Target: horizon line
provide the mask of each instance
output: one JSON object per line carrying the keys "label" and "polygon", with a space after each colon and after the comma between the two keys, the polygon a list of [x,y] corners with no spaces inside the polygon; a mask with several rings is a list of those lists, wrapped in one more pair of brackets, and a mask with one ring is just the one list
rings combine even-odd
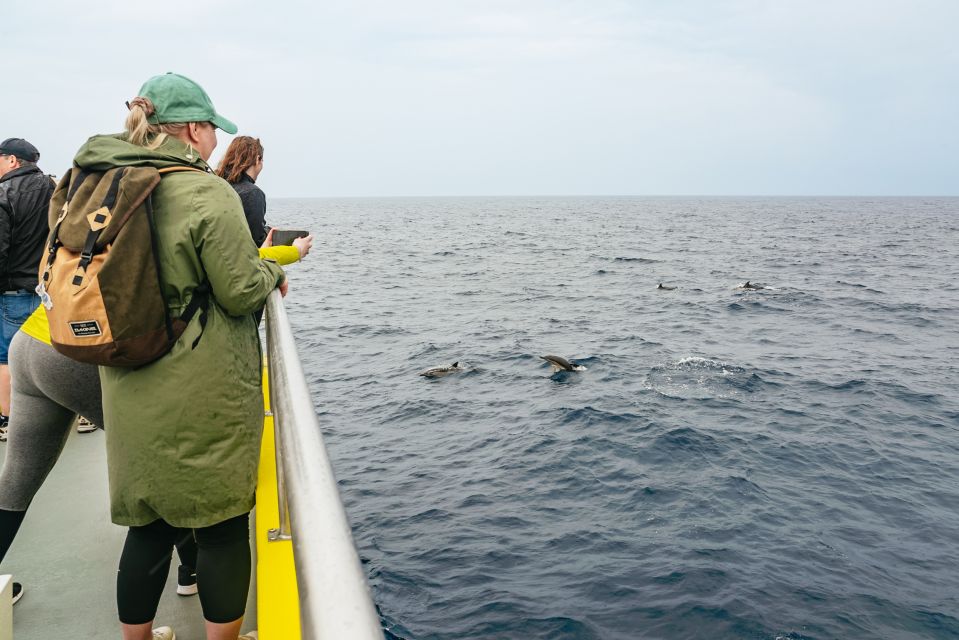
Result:
{"label": "horizon line", "polygon": [[959,194],[473,194],[451,195],[299,195],[267,196],[277,199],[404,199],[453,198],[938,198],[959,198]]}

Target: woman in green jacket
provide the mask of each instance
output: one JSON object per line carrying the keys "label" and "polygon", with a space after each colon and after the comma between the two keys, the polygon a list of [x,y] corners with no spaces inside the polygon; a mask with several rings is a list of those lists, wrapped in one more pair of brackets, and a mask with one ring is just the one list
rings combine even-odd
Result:
{"label": "woman in green jacket", "polygon": [[242,623],[251,570],[248,515],[253,506],[263,415],[259,340],[253,316],[274,288],[287,289],[283,272],[277,264],[260,259],[252,243],[240,202],[230,185],[209,172],[207,161],[216,145],[216,127],[235,134],[236,126],[218,114],[201,86],[182,76],[168,74],[150,78],[131,102],[124,135],[92,137],[78,152],[73,164],[80,169],[100,171],[119,166],[190,166],[203,170],[168,173],[152,194],[162,271],[170,312],[178,315],[204,283],[212,291],[204,327],[196,314],[172,350],[154,363],[136,369],[100,367],[113,523],[130,527],[118,571],[117,602],[124,640],[172,640],[176,637],[170,628],[151,629],[169,568],[177,526],[194,529],[198,545],[197,580],[208,640],[236,640]]}

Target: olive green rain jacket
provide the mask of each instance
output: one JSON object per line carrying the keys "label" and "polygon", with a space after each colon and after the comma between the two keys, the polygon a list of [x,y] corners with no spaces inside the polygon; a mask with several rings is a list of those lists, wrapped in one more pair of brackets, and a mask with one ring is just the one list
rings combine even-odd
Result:
{"label": "olive green rain jacket", "polygon": [[[141,526],[160,518],[175,526],[195,528],[209,526],[252,510],[263,419],[260,344],[252,313],[262,307],[269,293],[283,280],[283,271],[277,264],[259,259],[239,199],[232,187],[214,174],[189,171],[167,174],[152,194],[166,298],[173,314],[179,315],[201,283],[207,282],[213,291],[202,336],[198,312],[171,351],[157,361],[137,369],[100,367],[107,448],[112,519],[118,525]],[[115,166],[193,166],[207,171],[208,166],[189,145],[168,137],[155,151],[130,144],[120,136],[94,136],[80,149],[74,161],[79,168],[102,171]]]}

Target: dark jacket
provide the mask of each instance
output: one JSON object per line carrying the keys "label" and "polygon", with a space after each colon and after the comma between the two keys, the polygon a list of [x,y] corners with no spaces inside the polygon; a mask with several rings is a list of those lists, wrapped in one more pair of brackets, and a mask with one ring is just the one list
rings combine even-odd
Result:
{"label": "dark jacket", "polygon": [[254,180],[244,173],[238,182],[230,184],[240,197],[246,219],[250,229],[255,246],[260,247],[266,239],[268,229],[265,221],[266,207],[266,200],[264,192],[256,186]]}
{"label": "dark jacket", "polygon": [[38,269],[49,230],[48,225],[48,206],[55,188],[54,181],[35,166],[18,168],[0,178],[0,291],[6,291],[22,289],[33,291],[38,281]]}

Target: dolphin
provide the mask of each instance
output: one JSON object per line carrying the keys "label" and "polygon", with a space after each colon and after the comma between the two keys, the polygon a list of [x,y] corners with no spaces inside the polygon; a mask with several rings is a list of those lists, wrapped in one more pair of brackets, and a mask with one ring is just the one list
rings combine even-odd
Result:
{"label": "dolphin", "polygon": [[676,288],[677,287],[671,286],[665,286],[661,283],[660,282],[657,288],[659,290],[675,290]]}
{"label": "dolphin", "polygon": [[753,284],[749,281],[747,281],[738,287],[739,289],[750,290],[761,290],[767,288],[762,285],[757,284]]}
{"label": "dolphin", "polygon": [[586,370],[586,367],[581,365],[577,365],[561,357],[553,355],[540,356],[552,365],[554,372],[563,371],[582,371]]}
{"label": "dolphin", "polygon": [[464,370],[460,365],[458,361],[449,366],[434,367],[426,370],[417,375],[430,378],[437,378],[442,377]]}

